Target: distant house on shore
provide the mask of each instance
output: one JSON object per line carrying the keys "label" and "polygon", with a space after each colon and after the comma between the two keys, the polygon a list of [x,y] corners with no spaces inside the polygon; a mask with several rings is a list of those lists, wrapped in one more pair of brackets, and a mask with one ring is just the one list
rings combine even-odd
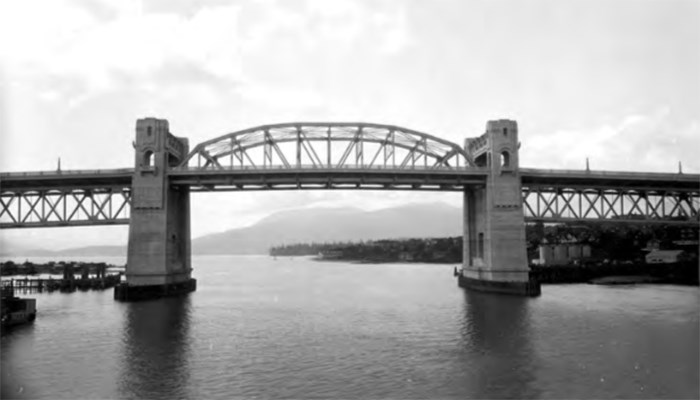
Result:
{"label": "distant house on shore", "polygon": [[646,264],[661,264],[674,263],[684,261],[688,259],[688,255],[685,251],[681,250],[654,250],[646,255]]}
{"label": "distant house on shore", "polygon": [[340,250],[328,250],[325,252],[320,252],[318,253],[318,257],[319,259],[328,260],[334,260],[341,259],[344,253]]}
{"label": "distant house on shore", "polygon": [[572,263],[574,260],[591,257],[591,248],[589,244],[575,243],[549,244],[545,241],[539,247],[539,259],[535,260],[534,264],[541,265],[564,265]]}

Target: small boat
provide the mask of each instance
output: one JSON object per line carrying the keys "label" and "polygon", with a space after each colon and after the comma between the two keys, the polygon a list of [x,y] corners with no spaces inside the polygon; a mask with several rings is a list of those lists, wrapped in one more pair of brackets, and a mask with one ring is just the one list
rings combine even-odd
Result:
{"label": "small boat", "polygon": [[0,326],[3,328],[9,327],[34,321],[36,317],[36,299],[23,298],[15,297],[13,288],[11,286],[3,284],[0,308],[1,312],[0,321]]}

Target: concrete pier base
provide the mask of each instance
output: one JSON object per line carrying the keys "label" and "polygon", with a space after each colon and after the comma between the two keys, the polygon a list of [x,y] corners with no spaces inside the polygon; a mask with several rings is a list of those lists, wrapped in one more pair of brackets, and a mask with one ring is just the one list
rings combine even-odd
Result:
{"label": "concrete pier base", "polygon": [[508,281],[495,281],[469,278],[460,274],[458,277],[458,286],[467,289],[485,292],[535,297],[541,295],[541,289],[540,282],[531,276],[529,281],[524,282]]}
{"label": "concrete pier base", "polygon": [[482,291],[517,295],[536,296],[540,294],[540,284],[530,272],[526,253],[525,226],[521,181],[519,174],[518,150],[519,146],[517,125],[515,121],[507,120],[488,121],[486,133],[479,138],[467,141],[465,147],[470,153],[476,165],[491,170],[484,184],[465,187],[464,200],[463,265],[458,274],[458,285],[464,288]]}
{"label": "concrete pier base", "polygon": [[136,152],[134,174],[132,180],[132,194],[126,272],[126,281],[115,288],[114,299],[123,301],[147,299],[188,293],[196,289],[196,281],[191,276],[190,223],[190,187],[171,185],[168,176],[168,171],[179,163],[188,153],[188,143],[186,139],[173,136],[169,131],[168,121],[151,118],[137,120],[136,138],[134,146]]}
{"label": "concrete pier base", "polygon": [[127,283],[122,283],[115,287],[114,294],[114,299],[120,301],[133,301],[154,299],[164,297],[183,295],[192,292],[196,290],[196,279],[192,278],[186,281],[161,285],[130,285]]}

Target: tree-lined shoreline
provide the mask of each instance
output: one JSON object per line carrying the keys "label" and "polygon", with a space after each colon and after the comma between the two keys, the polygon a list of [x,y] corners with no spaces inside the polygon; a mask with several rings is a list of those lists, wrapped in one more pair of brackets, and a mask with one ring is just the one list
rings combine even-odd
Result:
{"label": "tree-lined shoreline", "polygon": [[[653,241],[661,249],[677,248],[681,247],[697,256],[698,227],[687,227],[668,225],[609,223],[585,223],[549,225],[539,224],[526,224],[526,242],[529,261],[539,258],[539,245],[546,244],[579,243],[590,245],[592,253],[590,259],[611,262],[633,262],[637,264],[644,263],[644,256],[649,251],[648,247]],[[320,259],[363,262],[378,262],[460,263],[462,259],[462,236],[440,238],[420,238],[376,240],[322,243],[297,243],[272,247],[268,253],[272,256],[316,256]]]}

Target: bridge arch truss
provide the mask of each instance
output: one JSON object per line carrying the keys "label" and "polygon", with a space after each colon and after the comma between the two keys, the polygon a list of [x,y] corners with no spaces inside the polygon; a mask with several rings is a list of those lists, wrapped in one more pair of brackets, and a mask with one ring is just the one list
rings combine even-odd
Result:
{"label": "bridge arch truss", "polygon": [[465,150],[456,144],[428,134],[395,126],[366,123],[286,123],[260,126],[224,135],[199,144],[189,154],[177,169],[194,170],[259,169],[275,168],[280,169],[381,169],[404,170],[420,169],[427,170],[457,170],[471,166]]}

